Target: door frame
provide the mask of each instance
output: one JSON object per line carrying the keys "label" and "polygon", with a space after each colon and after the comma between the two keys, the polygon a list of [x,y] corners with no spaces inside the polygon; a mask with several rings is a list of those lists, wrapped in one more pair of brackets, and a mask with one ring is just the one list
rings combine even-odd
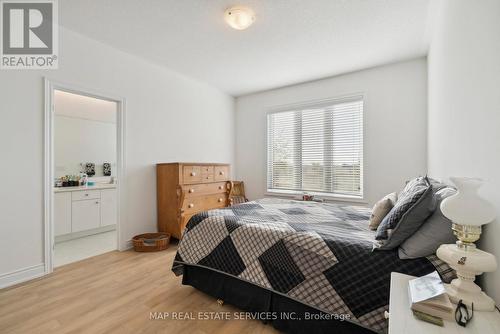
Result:
{"label": "door frame", "polygon": [[127,243],[123,240],[121,233],[125,217],[125,170],[126,106],[126,99],[116,95],[98,91],[93,89],[83,88],[73,84],[65,83],[54,80],[44,77],[44,93],[45,97],[44,114],[44,260],[45,274],[50,274],[54,268],[53,258],[55,241],[54,230],[54,193],[53,189],[54,177],[54,111],[54,90],[58,90],[100,99],[111,101],[117,104],[117,179],[116,190],[117,188],[117,242],[118,250],[121,251],[128,249]]}

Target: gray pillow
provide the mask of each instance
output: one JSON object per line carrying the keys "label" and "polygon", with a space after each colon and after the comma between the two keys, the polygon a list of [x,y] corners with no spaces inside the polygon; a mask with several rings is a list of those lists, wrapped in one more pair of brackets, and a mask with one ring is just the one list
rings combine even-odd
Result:
{"label": "gray pillow", "polygon": [[438,191],[434,196],[437,206],[435,211],[424,223],[415,234],[410,237],[401,244],[398,251],[400,259],[409,259],[428,256],[434,254],[440,245],[454,243],[456,239],[451,229],[452,222],[443,215],[440,208],[441,201],[445,198],[457,193],[453,188],[448,187]]}
{"label": "gray pillow", "polygon": [[390,250],[396,248],[417,231],[427,218],[431,215],[435,208],[436,203],[433,199],[433,187],[427,177],[420,177],[411,181],[406,185],[392,210],[387,215],[377,229],[374,245],[374,249],[383,250]]}
{"label": "gray pillow", "polygon": [[[445,188],[449,187],[448,185],[437,180],[433,179],[429,177],[427,178],[432,186],[433,190],[433,196],[435,196],[438,191]],[[435,197],[434,198],[435,200]]]}

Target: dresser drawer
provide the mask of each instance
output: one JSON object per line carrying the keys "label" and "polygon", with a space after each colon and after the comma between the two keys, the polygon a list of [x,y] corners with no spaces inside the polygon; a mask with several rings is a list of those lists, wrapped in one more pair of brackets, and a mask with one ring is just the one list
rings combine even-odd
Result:
{"label": "dresser drawer", "polygon": [[75,201],[81,200],[96,199],[100,199],[100,190],[89,190],[87,191],[76,191],[72,192],[72,200]]}
{"label": "dresser drawer", "polygon": [[198,184],[188,185],[182,186],[182,188],[186,198],[190,197],[207,195],[210,194],[224,193],[227,192],[227,182],[218,182],[220,183]]}
{"label": "dresser drawer", "polygon": [[202,177],[202,182],[206,183],[209,182],[214,182],[214,166],[203,166],[201,167],[202,173],[201,171]]}
{"label": "dresser drawer", "polygon": [[185,198],[182,208],[182,212],[186,215],[192,214],[197,212],[204,211],[212,209],[226,207],[227,205],[227,195],[226,193],[217,194],[195,197]]}
{"label": "dresser drawer", "polygon": [[[200,162],[192,161],[186,162],[158,163],[156,167],[157,187],[157,203],[158,231],[170,233],[175,238],[180,239],[182,230],[192,216],[202,211],[225,207],[229,205],[228,195],[230,188],[230,165],[222,162]],[[99,199],[104,202],[104,195]]]}
{"label": "dresser drawer", "polygon": [[196,166],[186,165],[188,166],[183,166],[183,183],[187,184],[196,183],[201,183],[202,179],[202,171],[200,166]]}
{"label": "dresser drawer", "polygon": [[229,180],[229,166],[215,166],[214,171],[214,180],[216,181],[220,181]]}

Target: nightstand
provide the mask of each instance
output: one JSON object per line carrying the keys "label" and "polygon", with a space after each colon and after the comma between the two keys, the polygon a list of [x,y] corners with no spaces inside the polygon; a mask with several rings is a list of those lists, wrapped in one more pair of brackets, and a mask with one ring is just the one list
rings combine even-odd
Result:
{"label": "nightstand", "polygon": [[417,319],[413,316],[410,306],[408,291],[408,281],[416,277],[393,272],[391,275],[390,300],[389,307],[389,334],[432,334],[436,333],[443,334],[449,333],[470,334],[479,334],[500,333],[500,313],[496,310],[492,312],[484,312],[474,311],[473,319],[469,322],[465,328],[460,326],[454,322],[448,321],[444,321],[444,327],[437,326]]}

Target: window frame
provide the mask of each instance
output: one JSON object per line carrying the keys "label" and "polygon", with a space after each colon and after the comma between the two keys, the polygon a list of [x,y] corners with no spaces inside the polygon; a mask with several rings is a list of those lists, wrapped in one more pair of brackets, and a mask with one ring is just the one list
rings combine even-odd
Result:
{"label": "window frame", "polygon": [[[294,198],[300,197],[305,193],[313,195],[317,198],[329,201],[345,201],[359,203],[366,203],[365,197],[366,193],[365,180],[365,168],[364,164],[365,158],[365,123],[366,101],[366,94],[363,92],[330,98],[276,106],[268,110],[265,115],[265,144],[264,148],[265,160],[265,196],[272,196]],[[362,127],[361,131],[362,137],[362,150],[360,166],[360,195],[354,195],[297,190],[273,189],[269,189],[269,156],[268,152],[269,138],[269,115],[282,112],[299,111],[302,109],[324,108],[336,104],[349,102],[362,101],[363,107],[361,112],[362,122]]]}

